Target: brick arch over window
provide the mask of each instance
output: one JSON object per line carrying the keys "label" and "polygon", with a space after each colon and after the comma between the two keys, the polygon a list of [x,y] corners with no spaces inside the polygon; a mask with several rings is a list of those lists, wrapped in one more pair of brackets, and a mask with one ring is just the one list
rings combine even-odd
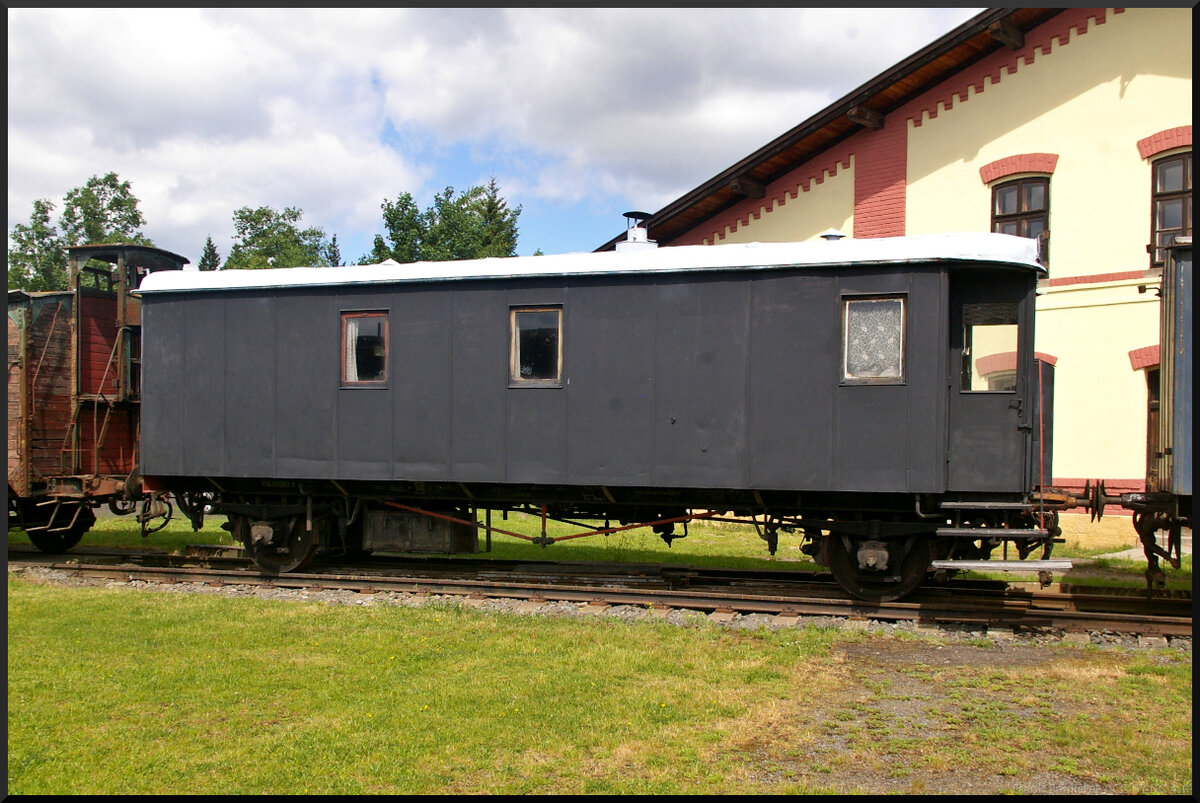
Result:
{"label": "brick arch over window", "polygon": [[1135,371],[1149,369],[1158,368],[1161,362],[1160,351],[1160,344],[1153,345],[1133,350],[1128,353],[1131,364],[1131,369]]}
{"label": "brick arch over window", "polygon": [[980,176],[985,185],[1009,176],[1024,173],[1035,173],[1052,174],[1055,170],[1059,155],[1050,153],[1031,153],[1011,156],[989,163],[980,168]]}
{"label": "brick arch over window", "polygon": [[1138,141],[1137,145],[1141,158],[1148,159],[1160,153],[1179,147],[1190,147],[1192,143],[1192,126],[1188,125],[1165,130],[1158,132]]}
{"label": "brick arch over window", "polygon": [[[980,377],[1003,371],[1015,371],[1017,367],[1017,352],[1010,351],[987,355],[978,359],[976,367]],[[1052,366],[1056,365],[1058,358],[1051,354],[1040,352],[1035,352],[1035,359],[1046,363]]]}

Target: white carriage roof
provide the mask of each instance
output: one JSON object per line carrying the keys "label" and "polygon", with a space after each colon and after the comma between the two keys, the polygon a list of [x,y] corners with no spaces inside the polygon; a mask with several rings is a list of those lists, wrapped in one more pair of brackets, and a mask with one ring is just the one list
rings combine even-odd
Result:
{"label": "white carriage roof", "polygon": [[136,293],[219,291],[314,286],[348,286],[460,280],[601,275],[678,273],[730,269],[770,270],[803,267],[845,267],[938,262],[988,263],[1046,272],[1037,259],[1036,240],[990,233],[952,233],[920,236],[783,243],[761,243],[684,246],[534,256],[400,264],[390,260],[377,264],[331,267],[303,267],[259,270],[193,271],[172,270],[151,272],[142,282]]}

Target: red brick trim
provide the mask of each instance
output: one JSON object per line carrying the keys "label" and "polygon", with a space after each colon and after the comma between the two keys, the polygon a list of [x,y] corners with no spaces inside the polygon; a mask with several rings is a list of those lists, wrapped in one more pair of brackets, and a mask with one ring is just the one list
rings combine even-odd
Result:
{"label": "red brick trim", "polygon": [[1035,359],[1043,361],[1052,366],[1056,365],[1058,358],[1055,356],[1047,353],[1039,352],[1035,352]]}
{"label": "red brick trim", "polygon": [[979,376],[986,376],[1001,371],[1016,369],[1017,355],[1016,351],[1011,351],[983,356],[977,360],[976,365]]}
{"label": "red brick trim", "polygon": [[1138,141],[1137,146],[1141,157],[1145,159],[1174,148],[1192,146],[1192,125],[1187,125],[1161,131]]}
{"label": "red brick trim", "polygon": [[1059,158],[1058,154],[1046,153],[1030,153],[1006,157],[988,164],[980,168],[980,175],[984,184],[989,184],[1001,178],[1020,173],[1040,173],[1053,174]]}
{"label": "red brick trim", "polygon": [[862,131],[855,138],[857,147],[855,166],[853,231],[855,238],[894,237],[906,234],[907,153],[907,127],[902,120],[898,120],[875,131]]}
{"label": "red brick trim", "polygon": [[672,245],[702,244],[707,240],[711,245],[723,240],[731,233],[783,205],[790,199],[795,199],[803,192],[808,192],[826,179],[837,175],[840,169],[850,169],[853,152],[844,144],[827,152],[818,160],[803,165],[768,185],[764,199],[744,199],[729,209],[712,217],[686,234],[672,241]]}
{"label": "red brick trim", "polygon": [[[1011,351],[987,355],[978,360],[976,365],[979,376],[984,376],[1001,371],[1016,369],[1017,361],[1017,352]],[[1035,352],[1035,358],[1051,365],[1056,365],[1058,357],[1041,352]]]}
{"label": "red brick trim", "polygon": [[1079,276],[1054,278],[1047,281],[1050,286],[1060,286],[1080,284],[1089,284],[1147,278],[1146,271],[1142,270]]}
{"label": "red brick trim", "polygon": [[1131,364],[1132,370],[1136,371],[1155,367],[1159,366],[1161,361],[1159,344],[1153,345],[1133,350],[1128,353]]}

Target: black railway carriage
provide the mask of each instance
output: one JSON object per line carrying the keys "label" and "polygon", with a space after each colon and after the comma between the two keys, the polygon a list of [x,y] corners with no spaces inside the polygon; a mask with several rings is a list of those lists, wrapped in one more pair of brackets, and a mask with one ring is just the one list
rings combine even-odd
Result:
{"label": "black railway carriage", "polygon": [[151,275],[140,288],[144,312],[142,472],[148,487],[210,496],[263,569],[288,571],[322,550],[430,546],[452,551],[470,548],[473,510],[532,508],[554,515],[652,523],[662,536],[699,509],[760,516],[771,548],[779,528],[801,529],[813,554],[854,594],[891,599],[913,590],[930,567],[954,568],[953,559],[984,558],[1000,543],[1014,542],[1023,557],[1052,540],[1038,486],[1040,385],[1032,346],[1035,287],[1041,268],[1033,241],[988,233],[829,242],[703,246],[440,263]]}

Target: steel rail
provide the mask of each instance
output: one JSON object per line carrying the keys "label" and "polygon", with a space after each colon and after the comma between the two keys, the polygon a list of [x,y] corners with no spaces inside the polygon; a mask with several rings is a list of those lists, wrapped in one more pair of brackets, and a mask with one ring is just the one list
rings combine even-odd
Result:
{"label": "steel rail", "polygon": [[539,576],[540,583],[521,578],[472,579],[465,577],[321,573],[288,573],[269,577],[254,570],[141,566],[128,563],[103,565],[75,563],[51,563],[48,567],[77,576],[119,578],[157,583],[201,582],[212,585],[246,585],[295,589],[348,590],[364,593],[385,592],[502,598],[609,605],[625,605],[731,613],[841,617],[863,620],[906,621],[931,625],[973,624],[1035,630],[1059,630],[1071,632],[1095,630],[1190,638],[1192,631],[1192,617],[1063,609],[1061,603],[1039,607],[1035,596],[1020,593],[990,600],[977,597],[963,601],[922,597],[899,602],[874,604],[823,594],[801,597],[788,594],[720,591],[709,588],[618,588],[573,582],[551,582],[553,575]]}

